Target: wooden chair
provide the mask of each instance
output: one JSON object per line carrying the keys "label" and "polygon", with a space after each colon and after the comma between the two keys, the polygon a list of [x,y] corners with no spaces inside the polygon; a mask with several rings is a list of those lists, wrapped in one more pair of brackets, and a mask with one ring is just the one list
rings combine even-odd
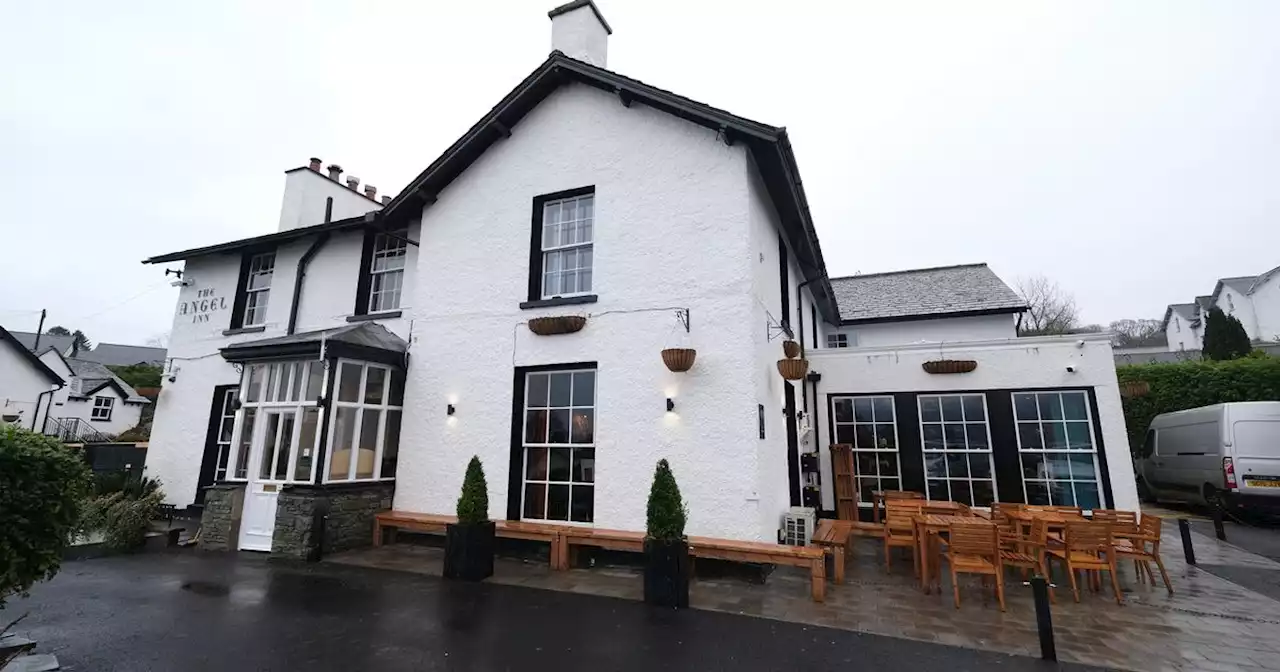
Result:
{"label": "wooden chair", "polygon": [[1043,511],[1058,513],[1065,513],[1078,515],[1082,515],[1082,509],[1077,506],[1052,505],[1040,507]]}
{"label": "wooden chair", "polygon": [[1080,570],[1091,572],[1109,571],[1114,594],[1118,604],[1123,604],[1117,576],[1116,561],[1117,554],[1114,550],[1114,542],[1110,526],[1104,523],[1086,522],[1068,523],[1065,528],[1062,542],[1050,540],[1047,550],[1050,556],[1059,558],[1065,563],[1075,602],[1080,601],[1076,572]]}
{"label": "wooden chair", "polygon": [[962,510],[958,510],[950,506],[933,506],[928,503],[923,503],[920,509],[920,514],[925,515],[958,516],[966,516],[970,514]]}
{"label": "wooden chair", "polygon": [[1137,513],[1132,511],[1105,509],[1095,509],[1092,513],[1092,521],[1106,523],[1112,526],[1113,537],[1121,538],[1128,538],[1140,534]]}
{"label": "wooden chair", "polygon": [[950,566],[955,606],[960,609],[960,595],[957,575],[964,573],[977,574],[994,577],[997,598],[1001,611],[1005,611],[1004,590],[1004,583],[997,529],[993,524],[982,522],[976,523],[952,524],[949,529],[949,539],[945,558]]}
{"label": "wooden chair", "polygon": [[1019,531],[1019,526],[1006,515],[1006,511],[1002,509],[997,509],[992,511],[990,520],[997,526],[1001,549],[1015,550],[1019,550],[1019,545],[1023,538]]}
{"label": "wooden chair", "polygon": [[880,503],[873,501],[873,520],[878,526],[881,522],[881,503],[887,506],[887,502],[891,500],[924,500],[924,495],[918,492],[894,490],[880,491]]}
{"label": "wooden chair", "polygon": [[[1046,522],[1042,520],[1034,520],[1032,524],[1029,534],[1018,538],[1014,548],[1007,548],[1002,536],[1000,550],[1001,564],[1005,567],[1018,567],[1023,569],[1023,576],[1026,580],[1028,574],[1033,571],[1037,572],[1048,580],[1049,576],[1046,556],[1048,541],[1048,528]],[[1057,603],[1053,591],[1051,583],[1048,588],[1051,602]]]}
{"label": "wooden chair", "polygon": [[886,572],[891,572],[890,557],[891,548],[902,547],[909,548],[911,552],[915,574],[919,577],[919,560],[917,556],[917,532],[913,516],[920,515],[920,507],[909,502],[900,501],[886,501],[886,508],[884,528],[884,551]]}
{"label": "wooden chair", "polygon": [[[1117,558],[1132,558],[1140,583],[1143,575],[1140,567],[1144,569],[1150,580],[1152,586],[1156,585],[1149,563],[1155,562],[1161,573],[1163,581],[1169,594],[1174,592],[1167,572],[1160,556],[1160,545],[1162,533],[1162,519],[1155,515],[1143,514],[1136,534],[1114,540],[1114,550]],[[1152,545],[1148,551],[1147,544]]]}

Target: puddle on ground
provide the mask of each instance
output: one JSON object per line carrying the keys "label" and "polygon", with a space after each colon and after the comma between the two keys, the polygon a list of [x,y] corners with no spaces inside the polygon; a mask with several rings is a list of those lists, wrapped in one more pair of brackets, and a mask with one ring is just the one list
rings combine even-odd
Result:
{"label": "puddle on ground", "polygon": [[200,581],[193,581],[182,584],[181,588],[198,595],[213,597],[222,597],[227,595],[231,592],[229,586],[219,583]]}

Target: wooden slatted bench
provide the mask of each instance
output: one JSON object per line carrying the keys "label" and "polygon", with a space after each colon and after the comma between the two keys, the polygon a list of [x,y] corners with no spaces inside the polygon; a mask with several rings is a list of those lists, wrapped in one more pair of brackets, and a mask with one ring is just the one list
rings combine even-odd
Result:
{"label": "wooden slatted bench", "polygon": [[[559,525],[500,520],[495,522],[495,533],[497,537],[547,542],[550,544],[550,564],[553,569],[567,568],[567,563],[563,533],[574,528]],[[422,533],[444,535],[446,531],[446,526],[456,522],[455,516],[397,511],[385,511],[375,515],[373,546],[382,546],[384,528],[392,533],[399,529]],[[389,540],[394,541],[394,536]]]}
{"label": "wooden slatted bench", "polygon": [[811,539],[811,543],[821,548],[827,553],[831,553],[834,558],[834,583],[842,584],[844,580],[846,557],[846,552],[850,539],[852,521],[823,519],[818,521],[817,527]]}
{"label": "wooden slatted bench", "polygon": [[645,533],[641,532],[581,527],[569,527],[563,532],[562,537],[565,548],[565,554],[561,556],[566,564],[560,569],[569,569],[572,565],[576,547],[584,546],[600,548],[606,550],[641,553],[644,549],[644,541]]}
{"label": "wooden slatted bench", "polygon": [[777,544],[696,537],[688,537],[691,555],[695,558],[703,558],[750,563],[789,565],[809,568],[811,576],[811,596],[814,601],[821,602],[825,601],[825,554],[822,548],[817,546],[790,546]]}

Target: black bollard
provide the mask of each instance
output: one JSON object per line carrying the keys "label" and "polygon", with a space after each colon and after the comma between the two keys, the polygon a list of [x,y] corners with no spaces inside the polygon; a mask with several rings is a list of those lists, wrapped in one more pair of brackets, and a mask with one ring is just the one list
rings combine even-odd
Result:
{"label": "black bollard", "polygon": [[1046,578],[1037,574],[1031,581],[1033,592],[1042,659],[1050,661],[1057,661],[1056,652],[1051,616],[1047,582]]}
{"label": "black bollard", "polygon": [[1212,517],[1215,534],[1218,540],[1222,541],[1226,541],[1226,537],[1223,520],[1223,511],[1220,505],[1214,505],[1212,508]]}
{"label": "black bollard", "polygon": [[1187,519],[1183,518],[1178,520],[1178,524],[1183,546],[1185,558],[1188,565],[1196,565],[1195,556],[1191,536],[1189,523]]}

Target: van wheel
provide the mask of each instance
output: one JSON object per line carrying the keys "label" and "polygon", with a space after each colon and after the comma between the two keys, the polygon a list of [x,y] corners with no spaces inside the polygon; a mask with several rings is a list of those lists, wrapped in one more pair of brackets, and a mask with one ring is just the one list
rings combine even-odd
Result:
{"label": "van wheel", "polygon": [[1145,481],[1145,479],[1139,479],[1137,482],[1137,491],[1140,502],[1145,503],[1153,504],[1157,501],[1153,491]]}
{"label": "van wheel", "polygon": [[1211,514],[1215,510],[1225,513],[1227,509],[1226,504],[1219,490],[1214,486],[1210,484],[1205,484],[1203,488],[1203,496],[1206,504]]}

